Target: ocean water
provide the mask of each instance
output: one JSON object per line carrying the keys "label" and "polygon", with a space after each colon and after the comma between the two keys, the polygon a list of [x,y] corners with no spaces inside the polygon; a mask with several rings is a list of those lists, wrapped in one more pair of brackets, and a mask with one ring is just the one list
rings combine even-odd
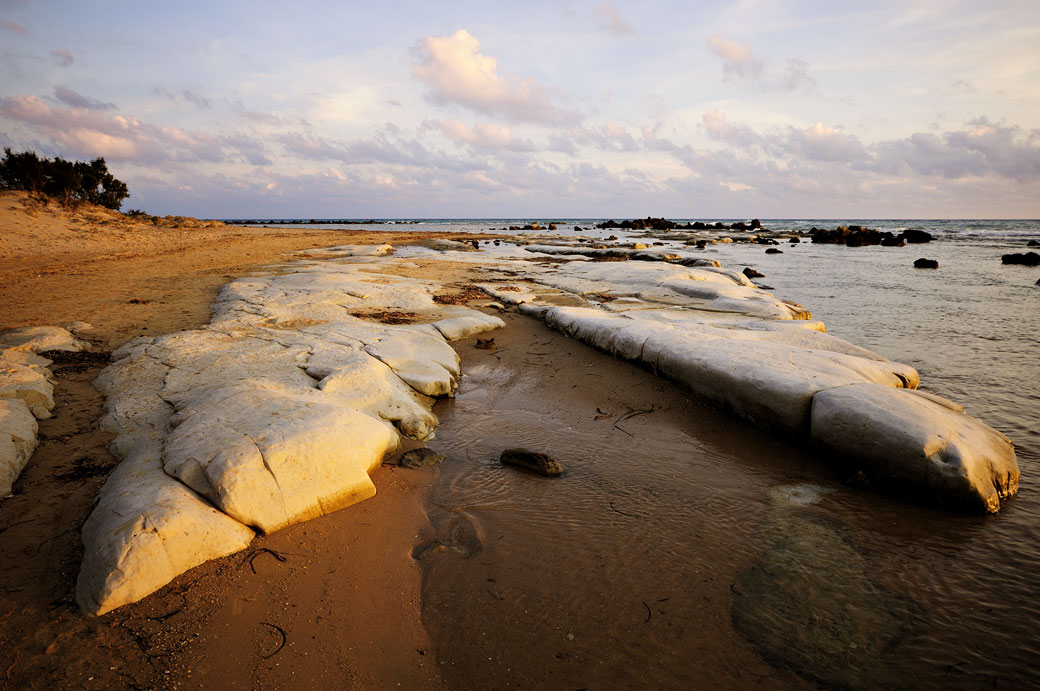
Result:
{"label": "ocean water", "polygon": [[[457,400],[442,407],[437,446],[450,456],[434,491],[434,522],[459,545],[458,558],[428,564],[423,608],[446,675],[457,688],[666,688],[713,687],[960,688],[1040,688],[1040,284],[1040,268],[1002,265],[1000,257],[1040,238],[1038,221],[762,220],[764,228],[787,233],[856,223],[881,230],[922,229],[936,236],[932,243],[895,248],[780,243],[782,254],[768,255],[760,244],[732,243],[691,250],[676,233],[589,229],[581,235],[632,239],[719,261],[727,268],[755,267],[776,296],[804,304],[834,334],[919,369],[923,389],[948,397],[1014,441],[1022,474],[1020,492],[993,517],[952,514],[849,487],[810,454],[740,423],[726,428],[717,412],[700,403],[626,422],[635,433],[590,427],[578,378],[561,398],[491,364],[470,366]],[[541,483],[498,467],[496,445],[506,438],[552,450],[571,461],[569,477],[549,494]],[[648,405],[670,385],[634,368],[619,370],[614,399],[592,406],[612,413]],[[559,220],[560,235],[599,219],[423,220],[405,229],[474,232]],[[609,370],[604,356],[575,343],[593,373]],[[914,269],[918,257],[939,260],[938,270]],[[531,346],[529,367],[553,367]]]}

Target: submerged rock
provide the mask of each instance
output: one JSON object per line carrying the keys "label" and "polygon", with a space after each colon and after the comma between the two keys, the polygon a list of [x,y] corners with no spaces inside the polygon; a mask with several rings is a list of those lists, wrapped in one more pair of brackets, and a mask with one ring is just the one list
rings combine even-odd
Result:
{"label": "submerged rock", "polygon": [[807,509],[797,500],[777,503],[756,541],[761,545],[761,557],[745,572],[739,576],[733,586],[732,621],[735,629],[745,636],[771,664],[789,669],[828,688],[869,689],[901,688],[904,681],[894,671],[894,647],[902,639],[911,620],[906,602],[875,584],[875,566],[833,529],[801,514]]}
{"label": "submerged rock", "polygon": [[545,476],[558,476],[562,474],[562,468],[559,463],[546,454],[520,448],[504,450],[500,457],[501,462],[507,464],[527,469]]}
{"label": "submerged rock", "polygon": [[398,465],[406,468],[413,469],[438,465],[445,460],[445,456],[430,449],[425,447],[421,447],[406,452],[400,457]]}
{"label": "submerged rock", "polygon": [[914,261],[914,267],[920,269],[938,269],[938,261],[933,259],[920,258]]}
{"label": "submerged rock", "polygon": [[781,254],[784,252],[783,251],[773,247],[772,247],[765,250],[766,255],[767,254]]}

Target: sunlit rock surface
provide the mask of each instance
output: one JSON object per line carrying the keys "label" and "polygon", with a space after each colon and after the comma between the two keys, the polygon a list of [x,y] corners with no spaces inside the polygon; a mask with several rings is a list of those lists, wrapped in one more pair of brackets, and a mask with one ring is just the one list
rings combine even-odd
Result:
{"label": "sunlit rock surface", "polygon": [[[36,353],[52,350],[79,351],[87,346],[62,327],[38,326],[14,329],[0,333],[0,498],[8,496],[13,486],[31,457],[37,445],[37,420],[50,418],[54,407],[53,388],[49,367],[52,361]],[[87,324],[81,323],[83,327],[90,328]]]}
{"label": "sunlit rock surface", "polygon": [[900,391],[869,384],[857,384],[825,390],[813,397],[811,436],[814,445],[827,454],[832,454],[888,485],[892,485],[908,493],[925,495],[936,502],[957,508],[996,512],[1000,507],[1000,500],[1017,493],[1019,470],[1013,446],[1005,436],[964,413],[961,407],[942,398],[913,391]]}
{"label": "sunlit rock surface", "polygon": [[[460,373],[458,356],[445,340],[502,326],[501,320],[464,307],[436,305],[432,299],[440,284],[361,271],[349,264],[302,264],[289,274],[241,279],[224,287],[215,305],[213,321],[206,328],[132,341],[114,353],[114,361],[96,383],[107,397],[104,426],[117,434],[111,449],[122,462],[106,483],[82,532],[86,552],[77,587],[78,602],[87,612],[102,613],[146,596],[192,566],[245,548],[256,531],[268,532],[342,508],[376,493],[368,474],[399,446],[400,434],[420,441],[431,438],[436,424],[431,397],[453,394]],[[415,324],[384,324],[377,316],[390,310],[414,315]]]}

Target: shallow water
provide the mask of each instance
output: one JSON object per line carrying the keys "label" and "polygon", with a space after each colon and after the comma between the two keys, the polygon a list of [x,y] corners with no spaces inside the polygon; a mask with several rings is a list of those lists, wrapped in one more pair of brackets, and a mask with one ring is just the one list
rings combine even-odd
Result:
{"label": "shallow water", "polygon": [[[493,360],[463,352],[466,378],[456,402],[445,405],[435,447],[450,456],[435,490],[433,515],[446,548],[426,555],[425,615],[446,677],[453,688],[648,688],[794,686],[812,682],[851,688],[1040,688],[1040,437],[1040,298],[1040,269],[1000,265],[1001,253],[1026,251],[1025,241],[1040,238],[1037,222],[865,222],[880,229],[923,228],[939,236],[934,243],[897,248],[782,244],[782,255],[766,255],[759,245],[714,245],[700,253],[736,270],[753,265],[776,295],[802,303],[827,324],[829,332],[919,368],[923,388],[949,397],[1015,441],[1022,473],[1020,493],[992,517],[951,514],[849,487],[828,467],[797,449],[689,400],[678,389],[558,335],[545,336],[593,367],[561,368],[550,356],[528,355],[524,371],[544,373],[547,379],[501,370]],[[515,444],[549,451],[569,468],[561,480],[544,480],[498,465],[500,450]],[[581,380],[616,371],[610,401],[589,400],[602,391]],[[837,222],[764,222],[768,228],[833,227]],[[936,271],[913,269],[918,256],[940,261]],[[628,410],[653,407],[648,413],[611,424]],[[486,230],[495,223],[463,224],[460,229]],[[538,344],[519,344],[528,352],[542,352]]]}

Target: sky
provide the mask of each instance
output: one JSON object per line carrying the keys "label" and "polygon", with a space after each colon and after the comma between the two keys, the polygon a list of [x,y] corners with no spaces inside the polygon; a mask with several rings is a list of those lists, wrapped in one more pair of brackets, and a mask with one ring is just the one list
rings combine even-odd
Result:
{"label": "sky", "polygon": [[176,2],[0,0],[0,144],[80,161],[100,156],[132,192],[123,209],[218,218],[300,217],[387,218],[626,217],[727,218],[1040,218],[1040,1],[878,0],[867,2],[752,0],[733,2],[370,2]]}

